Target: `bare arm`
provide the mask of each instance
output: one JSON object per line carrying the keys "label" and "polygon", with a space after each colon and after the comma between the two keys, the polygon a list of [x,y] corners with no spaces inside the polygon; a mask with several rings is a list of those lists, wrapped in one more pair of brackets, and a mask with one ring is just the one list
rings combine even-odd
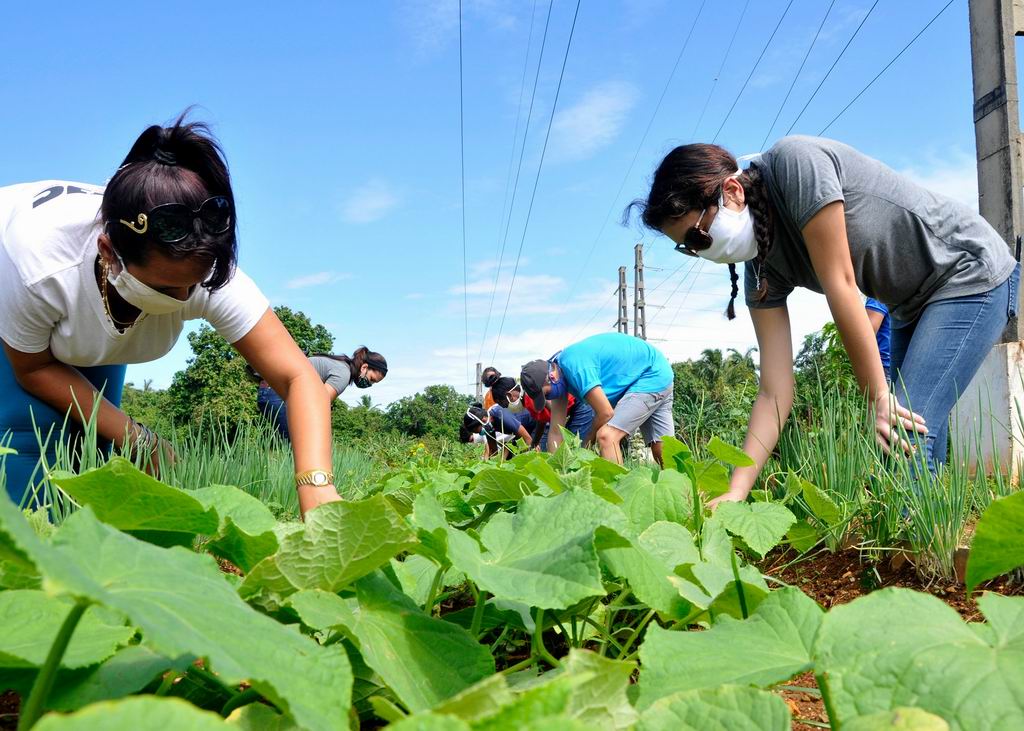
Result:
{"label": "bare arm", "polygon": [[790,322],[787,307],[750,310],[761,357],[759,391],[753,406],[743,449],[755,462],[754,466],[734,469],[730,482],[730,491],[709,503],[712,508],[722,501],[746,499],[757,477],[767,462],[778,441],[779,436],[792,408],[794,393],[793,363]]}
{"label": "bare arm", "polygon": [[328,401],[328,404],[338,397],[338,393],[334,387],[326,383],[323,383],[323,389],[327,395]]}
{"label": "bare arm", "polygon": [[[332,471],[332,447],[330,417],[330,402],[324,398],[324,386],[312,365],[296,344],[276,315],[269,308],[251,331],[233,345],[282,398],[287,406],[289,429],[293,446],[296,473],[312,470]],[[298,489],[300,509],[303,515],[309,510],[321,504],[340,499],[334,485],[322,486],[304,485]]]}
{"label": "bare arm", "polygon": [[869,309],[865,308],[870,322],[875,334],[877,335],[884,321],[884,315],[876,310]]}
{"label": "bare arm", "polygon": [[88,420],[99,402],[96,427],[98,435],[120,447],[124,447],[127,440],[132,443],[140,436],[130,418],[107,399],[101,396],[94,386],[74,368],[58,361],[49,349],[39,353],[24,353],[11,348],[5,342],[3,347],[19,385],[26,391],[55,409],[59,413],[68,413],[75,422],[82,423]]}
{"label": "bare arm", "polygon": [[591,428],[584,442],[585,446],[593,443],[595,436],[602,426],[608,423],[614,414],[614,409],[604,392],[602,386],[595,386],[585,396],[587,402],[593,409],[595,413]]}
{"label": "bare arm", "polygon": [[911,447],[899,437],[896,426],[900,425],[908,431],[927,432],[923,418],[896,404],[891,397],[882,366],[874,331],[860,297],[854,275],[844,216],[843,202],[836,202],[826,206],[811,218],[803,230],[808,252],[861,389],[874,404],[876,412],[876,438],[887,452],[898,441],[906,451]]}
{"label": "bare arm", "polygon": [[533,441],[530,432],[521,424],[520,424],[517,431],[518,436],[523,439],[524,442],[528,447],[532,447]]}
{"label": "bare arm", "polygon": [[555,452],[562,441],[561,427],[565,426],[567,419],[567,407],[568,402],[567,398],[549,399],[549,406],[551,414],[547,447],[549,452]]}

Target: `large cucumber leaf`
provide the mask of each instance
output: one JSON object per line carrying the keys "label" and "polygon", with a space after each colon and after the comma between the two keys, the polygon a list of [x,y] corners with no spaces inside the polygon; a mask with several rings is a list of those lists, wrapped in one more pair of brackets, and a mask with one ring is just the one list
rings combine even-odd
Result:
{"label": "large cucumber leaf", "polygon": [[216,532],[205,545],[205,550],[230,561],[247,573],[256,563],[275,552],[279,545],[274,531],[277,522],[270,510],[258,499],[235,487],[220,485],[193,490],[190,494],[206,507],[214,509],[219,519]]}
{"label": "large cucumber leaf", "polygon": [[144,644],[165,657],[192,655],[208,658],[212,667],[229,686],[246,681],[303,726],[327,729],[345,729],[353,675],[342,647],[321,647],[310,639],[253,610],[238,597],[210,557],[178,547],[167,549],[145,543],[98,521],[88,506],[70,516],[49,544],[38,538],[14,505],[5,498],[0,500],[0,531],[26,555],[30,555],[44,577],[46,591],[92,601],[121,612],[142,631]]}
{"label": "large cucumber leaf", "polygon": [[978,521],[970,549],[967,566],[967,587],[969,593],[979,584],[1024,565],[1024,489],[1013,494],[993,501]]}
{"label": "large cucumber leaf", "polygon": [[770,593],[747,620],[738,620],[725,616],[707,632],[672,632],[651,624],[640,650],[641,666],[638,707],[644,709],[660,698],[682,691],[716,687],[725,684],[767,686],[786,680],[811,667],[811,646],[824,613],[814,601],[796,589],[786,588]]}
{"label": "large cucumber leaf", "polygon": [[69,715],[50,714],[42,718],[34,728],[38,731],[127,731],[224,731],[229,728],[221,718],[213,713],[201,710],[182,700],[149,696],[142,696],[116,701],[111,701],[94,704]]}
{"label": "large cucumber leaf", "polygon": [[349,636],[369,666],[381,676],[403,704],[413,712],[429,709],[495,672],[494,661],[488,649],[479,643],[462,627],[427,615],[404,594],[399,591],[379,572],[355,582],[356,599],[347,599],[317,590],[299,592],[288,600],[307,626],[319,629],[340,629]]}
{"label": "large cucumber leaf", "polygon": [[342,501],[325,504],[307,513],[305,530],[284,537],[275,559],[280,574],[300,590],[317,588],[330,592],[337,592],[353,581],[389,562],[391,558],[414,545],[417,538],[406,521],[391,505],[385,497],[379,494],[360,501]]}
{"label": "large cucumber leaf", "polygon": [[785,507],[777,503],[759,502],[755,503],[735,502],[726,502],[718,506],[712,519],[718,521],[731,533],[739,537],[754,551],[762,557],[781,542],[789,530],[796,522],[796,517]]}
{"label": "large cucumber leaf", "polygon": [[573,489],[550,498],[528,497],[521,500],[517,514],[498,513],[485,525],[480,537],[483,546],[465,532],[448,527],[449,554],[453,565],[468,576],[476,585],[500,598],[546,609],[565,609],[587,597],[604,595],[594,538],[595,530],[602,525],[622,533],[626,533],[626,518],[617,507],[587,491]]}
{"label": "large cucumber leaf", "polygon": [[704,731],[708,729],[721,729],[731,731],[788,731],[791,727],[791,714],[786,702],[775,694],[750,687],[726,685],[718,688],[706,688],[678,692],[657,701],[644,711],[635,731]]}
{"label": "large cucumber leaf", "polygon": [[831,610],[823,622],[815,646],[816,666],[836,715],[832,722],[840,724],[857,717],[905,706],[919,707],[948,721],[951,729],[1024,728],[1024,598],[985,594],[977,602],[988,620],[988,625],[965,624],[956,611],[936,597],[905,589],[891,588],[877,591]]}

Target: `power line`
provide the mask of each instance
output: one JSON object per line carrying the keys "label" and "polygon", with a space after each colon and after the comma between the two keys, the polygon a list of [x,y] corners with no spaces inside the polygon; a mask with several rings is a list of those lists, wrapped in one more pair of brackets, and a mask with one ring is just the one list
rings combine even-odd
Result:
{"label": "power line", "polygon": [[835,3],[835,0],[831,0],[824,16],[807,50],[780,106],[768,130],[760,148],[763,150],[796,84],[811,52],[814,47]]}
{"label": "power line", "polygon": [[[698,258],[693,261],[689,268],[666,299],[666,303],[671,301],[674,296],[694,271],[698,264],[702,260]],[[659,315],[666,310],[660,309],[651,319],[651,324],[652,326]],[[693,281],[695,282],[696,278],[694,277]]]}
{"label": "power line", "polygon": [[592,243],[585,258],[575,281],[568,291],[564,302],[568,301],[580,282],[596,248],[605,230],[622,192],[627,182],[668,91],[687,48],[697,23],[706,4],[706,0],[702,0],[701,4],[663,88],[628,168],[620,184],[596,237]]}
{"label": "power line", "polygon": [[817,134],[822,135],[830,127],[880,78],[947,9],[951,6],[954,0],[949,0],[931,19],[878,73],[870,82],[861,89],[859,93]]}
{"label": "power line", "polygon": [[577,20],[581,0],[577,0],[576,6],[557,84],[551,114],[548,123],[529,204],[527,210],[522,235],[515,262],[504,309],[496,338],[492,359],[496,357],[514,286],[537,191],[552,127],[556,113],[558,101]]}
{"label": "power line", "polygon": [[[696,277],[694,277],[688,290],[683,296],[682,300],[676,310],[668,327],[669,331],[674,326],[677,319],[691,292],[696,281]],[[698,272],[703,269],[704,260],[700,259],[700,267]]]}
{"label": "power line", "polygon": [[465,152],[464,117],[463,24],[462,0],[459,0],[459,81],[460,153],[461,191],[462,247],[464,286],[463,291],[464,299],[465,341],[467,375],[470,373],[468,302],[467,238],[466,233],[465,193]]}
{"label": "power line", "polygon": [[827,80],[836,66],[859,33],[862,28],[878,4],[879,0],[875,1],[861,20],[857,27],[826,73],[786,132],[786,135],[789,135],[819,91]]}
{"label": "power line", "polygon": [[733,31],[728,45],[712,84],[701,111],[690,137],[692,141],[695,139],[698,128],[703,119],[727,60],[734,44],[739,29],[749,6],[749,0],[746,0]]}
{"label": "power line", "polygon": [[763,57],[792,6],[794,0],[790,0],[768,40],[761,52],[728,111],[713,139],[712,144],[716,141],[721,132],[731,115],[749,82],[759,65]]}
{"label": "power line", "polygon": [[504,252],[507,242],[516,195],[525,152],[526,143],[530,125],[543,58],[554,0],[549,0],[549,4],[542,39],[535,77],[533,85],[522,145],[512,188],[512,195],[504,230],[495,278],[483,334],[481,341],[480,356],[481,358],[486,339],[501,271]]}

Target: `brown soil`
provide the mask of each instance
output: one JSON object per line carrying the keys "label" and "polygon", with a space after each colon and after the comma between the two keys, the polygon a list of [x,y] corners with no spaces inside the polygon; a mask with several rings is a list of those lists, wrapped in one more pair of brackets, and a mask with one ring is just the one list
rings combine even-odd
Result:
{"label": "brown soil", "polygon": [[17,724],[20,705],[20,697],[12,691],[0,693],[0,731],[15,731]]}
{"label": "brown soil", "polygon": [[[797,557],[791,552],[771,555],[760,565],[763,572],[786,583],[797,587],[813,598],[825,609],[849,602],[876,589],[888,587],[904,587],[932,594],[959,612],[965,621],[983,621],[974,598],[969,598],[963,585],[950,582],[926,582],[919,577],[913,564],[903,558],[874,564],[867,563],[855,548],[835,553],[823,552],[793,565],[785,566]],[[792,726],[793,731],[816,731],[821,727],[799,722],[805,720],[826,724],[828,720],[820,695],[781,689],[780,694],[789,706],[794,718]],[[991,591],[1006,595],[1024,595],[1024,584],[1010,582],[1005,576],[980,586],[979,591]],[[816,689],[816,680],[808,671],[784,685]]]}
{"label": "brown soil", "polygon": [[[799,588],[813,598],[825,609],[849,602],[878,588],[903,587],[929,593],[937,597],[959,612],[966,621],[979,621],[983,619],[973,598],[968,598],[964,585],[951,582],[926,582],[919,577],[912,563],[904,560],[884,561],[877,564],[867,564],[855,548],[833,553],[824,552],[789,566],[785,564],[797,558],[791,553],[770,556],[761,566],[764,573]],[[1024,586],[1020,582],[1012,583],[1005,576],[979,586],[979,591],[991,591],[1006,595],[1024,595]]]}
{"label": "brown soil", "polygon": [[[812,721],[827,724],[828,720],[820,695],[812,692],[806,693],[787,689],[778,691],[789,707],[793,718],[792,726],[793,731],[817,731],[820,727],[801,722],[803,721]],[[790,681],[786,685],[792,687],[805,687],[812,691],[817,689],[816,681],[811,671],[800,675]]]}

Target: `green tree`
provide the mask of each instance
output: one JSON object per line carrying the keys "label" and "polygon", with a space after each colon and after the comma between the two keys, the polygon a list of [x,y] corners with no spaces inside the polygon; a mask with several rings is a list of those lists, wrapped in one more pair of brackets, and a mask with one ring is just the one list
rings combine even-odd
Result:
{"label": "green tree", "polygon": [[129,382],[124,385],[121,401],[122,410],[131,417],[144,424],[158,433],[167,433],[172,425],[168,390],[153,390],[151,381],[145,380],[141,389],[135,387],[134,383]]}
{"label": "green tree", "polygon": [[[189,334],[188,339],[193,355],[188,361],[185,369],[176,373],[169,391],[169,408],[175,423],[198,422],[205,419],[224,420],[234,423],[255,418],[257,414],[256,406],[257,380],[245,361],[212,327],[204,324],[195,332]],[[280,305],[273,310],[305,353],[330,352],[333,346],[333,338],[325,326],[312,323],[306,314]]]}
{"label": "green tree", "polygon": [[445,385],[428,386],[420,393],[400,399],[389,406],[386,413],[388,422],[392,428],[406,435],[418,438],[432,436],[457,440],[459,426],[467,408],[472,400],[470,396],[458,393],[453,387]]}

